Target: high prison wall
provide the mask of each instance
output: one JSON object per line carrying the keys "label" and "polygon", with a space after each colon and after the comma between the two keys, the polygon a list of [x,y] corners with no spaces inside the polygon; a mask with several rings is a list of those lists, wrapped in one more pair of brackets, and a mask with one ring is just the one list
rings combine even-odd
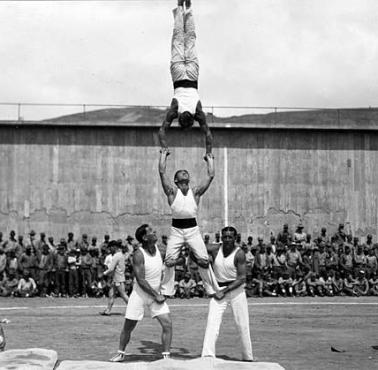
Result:
{"label": "high prison wall", "polygon": [[[117,238],[133,232],[142,222],[152,223],[160,233],[168,233],[171,215],[158,176],[158,124],[83,124],[44,122],[0,122],[0,231],[7,233],[12,229],[21,234],[25,234],[32,229],[52,235],[57,239],[72,231],[78,236],[83,232],[100,237],[107,232]],[[357,129],[352,124],[341,125],[328,129],[317,123],[310,125],[292,125],[288,122],[280,125],[213,125],[216,176],[209,190],[201,200],[199,223],[203,232],[213,233],[223,226],[227,217],[228,223],[236,226],[244,236],[249,235],[269,237],[271,232],[277,233],[287,221],[292,229],[302,220],[308,232],[317,234],[324,225],[332,233],[342,221],[355,235],[378,234],[378,131],[370,126]],[[168,175],[171,180],[176,169],[185,168],[191,173],[193,185],[206,176],[206,166],[204,160],[204,139],[198,129],[188,131],[172,128],[167,136],[172,152],[168,159]]]}

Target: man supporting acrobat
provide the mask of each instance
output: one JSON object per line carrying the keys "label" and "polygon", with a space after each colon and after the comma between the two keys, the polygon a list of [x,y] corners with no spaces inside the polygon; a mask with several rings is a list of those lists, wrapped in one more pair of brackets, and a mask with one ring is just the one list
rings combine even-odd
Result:
{"label": "man supporting acrobat", "polygon": [[167,148],[166,131],[171,125],[174,119],[178,118],[179,125],[185,129],[191,127],[196,120],[199,123],[201,131],[205,134],[206,142],[206,154],[211,153],[212,149],[212,134],[206,122],[206,116],[203,111],[198,92],[198,86],[199,66],[198,59],[195,47],[196,35],[194,22],[190,0],[186,0],[184,10],[184,0],[178,0],[178,7],[173,10],[174,18],[174,25],[171,50],[171,64],[170,68],[174,89],[174,95],[164,121],[159,131],[159,137],[161,148]]}

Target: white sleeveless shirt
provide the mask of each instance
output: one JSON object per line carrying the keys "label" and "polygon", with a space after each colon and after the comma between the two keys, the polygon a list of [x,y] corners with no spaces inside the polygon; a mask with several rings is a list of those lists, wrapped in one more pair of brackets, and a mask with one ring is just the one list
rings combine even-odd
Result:
{"label": "white sleeveless shirt", "polygon": [[192,189],[189,189],[187,194],[185,197],[180,189],[178,189],[176,195],[175,199],[171,205],[172,214],[172,218],[177,219],[197,218],[198,207],[193,194]]}
{"label": "white sleeveless shirt", "polygon": [[[160,287],[163,267],[163,263],[159,249],[156,246],[156,252],[154,256],[151,255],[144,250],[143,247],[138,248],[142,253],[144,257],[145,279],[154,290],[158,291]],[[145,293],[139,285],[135,278],[135,288]]]}
{"label": "white sleeveless shirt", "polygon": [[213,268],[215,276],[218,282],[228,282],[236,280],[237,276],[237,270],[234,263],[235,256],[239,249],[239,247],[235,248],[233,252],[225,258],[223,252],[223,246],[221,246],[214,262]]}
{"label": "white sleeveless shirt", "polygon": [[179,87],[174,90],[174,98],[177,100],[178,104],[178,113],[180,114],[186,111],[187,111],[194,115],[196,112],[196,108],[199,100],[200,100],[198,92],[198,90],[194,88],[189,88]]}

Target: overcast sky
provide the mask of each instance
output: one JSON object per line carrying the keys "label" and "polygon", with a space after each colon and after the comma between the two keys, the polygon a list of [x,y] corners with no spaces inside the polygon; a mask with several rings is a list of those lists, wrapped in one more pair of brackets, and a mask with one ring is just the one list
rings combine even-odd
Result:
{"label": "overcast sky", "polygon": [[[289,106],[338,107],[377,106],[378,88],[378,0],[192,0],[197,28],[197,47],[200,60],[200,95],[204,105]],[[170,44],[173,21],[171,10],[175,5],[175,0],[132,1],[0,2],[0,64],[1,74],[0,101],[80,103],[99,103],[155,105],[168,105],[172,96],[172,87],[169,70]]]}

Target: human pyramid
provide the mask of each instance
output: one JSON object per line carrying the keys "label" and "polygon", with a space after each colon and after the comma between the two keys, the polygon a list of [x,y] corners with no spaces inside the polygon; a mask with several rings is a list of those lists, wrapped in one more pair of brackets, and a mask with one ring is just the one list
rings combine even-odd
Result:
{"label": "human pyramid", "polygon": [[[130,340],[131,333],[143,316],[146,308],[151,313],[151,317],[157,319],[162,328],[162,358],[169,358],[172,338],[172,322],[166,298],[174,294],[174,266],[185,263],[184,258],[180,256],[180,250],[184,243],[189,244],[191,256],[196,262],[208,296],[211,297],[206,330],[201,357],[215,357],[215,348],[223,313],[230,302],[242,345],[242,360],[253,361],[252,347],[249,329],[249,315],[245,291],[246,269],[246,260],[244,252],[234,244],[237,234],[235,227],[229,226],[222,228],[222,244],[210,252],[210,258],[197,223],[197,215],[200,198],[209,187],[214,177],[214,158],[212,154],[212,137],[198,94],[199,65],[195,47],[196,35],[191,0],[178,0],[178,6],[173,10],[174,24],[171,51],[171,63],[170,67],[174,88],[174,95],[165,119],[159,131],[160,148],[159,172],[163,189],[172,211],[172,223],[166,252],[163,256],[156,246],[157,238],[153,228],[147,224],[141,225],[136,231],[135,236],[140,245],[133,255],[133,264],[135,279],[133,290],[129,298],[117,354],[109,361],[114,362],[122,362],[127,360],[126,347]],[[174,186],[166,175],[167,158],[170,153],[167,145],[166,132],[176,117],[181,128],[188,129],[196,120],[206,138],[206,153],[204,158],[207,165],[207,178],[198,186],[190,188],[190,176],[187,170],[178,170],[174,176]],[[117,269],[114,263],[112,269]]]}

